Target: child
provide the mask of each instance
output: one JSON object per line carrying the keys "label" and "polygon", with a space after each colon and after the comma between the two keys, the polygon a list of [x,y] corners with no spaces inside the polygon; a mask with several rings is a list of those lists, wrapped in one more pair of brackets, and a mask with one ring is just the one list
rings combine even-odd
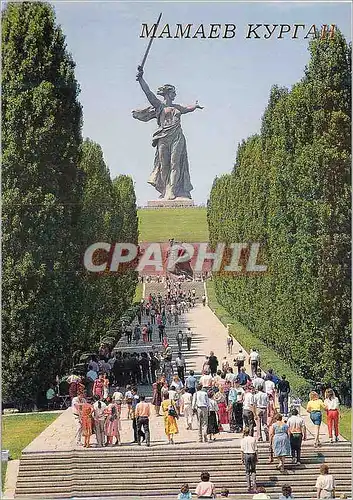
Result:
{"label": "child", "polygon": [[292,490],[290,486],[288,485],[283,485],[282,488],[282,494],[279,498],[279,500],[293,500],[292,494]]}
{"label": "child", "polygon": [[201,481],[197,486],[195,490],[195,494],[196,494],[198,498],[203,497],[215,498],[215,489],[214,485],[210,480],[210,475],[208,472],[204,472],[202,473],[201,474]]}
{"label": "child", "polygon": [[133,418],[132,415],[133,414],[132,409],[132,405],[133,395],[131,391],[131,385],[127,385],[126,388],[125,397],[125,401],[127,405],[128,413],[127,417],[128,419]]}
{"label": "child", "polygon": [[178,498],[178,500],[191,500],[192,498],[191,492],[189,490],[189,485],[186,483],[181,486],[181,493],[179,493]]}

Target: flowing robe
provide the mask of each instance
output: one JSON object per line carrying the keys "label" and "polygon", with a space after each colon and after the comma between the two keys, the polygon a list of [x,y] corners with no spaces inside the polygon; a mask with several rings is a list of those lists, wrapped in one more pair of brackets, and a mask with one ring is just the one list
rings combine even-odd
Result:
{"label": "flowing robe", "polygon": [[156,148],[154,163],[154,167],[148,181],[161,195],[160,197],[165,199],[186,198],[192,198],[190,193],[193,188],[190,179],[189,166],[186,145],[186,141],[181,126],[181,114],[185,113],[187,108],[177,105],[168,106],[161,102],[156,108],[151,106],[145,109],[133,111],[133,117],[141,121],[147,122],[155,118],[159,126],[153,135],[152,146]]}

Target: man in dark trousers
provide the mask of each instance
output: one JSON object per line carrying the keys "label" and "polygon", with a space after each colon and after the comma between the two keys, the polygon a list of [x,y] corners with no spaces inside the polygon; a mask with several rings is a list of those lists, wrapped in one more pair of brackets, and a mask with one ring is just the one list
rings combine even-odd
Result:
{"label": "man in dark trousers", "polygon": [[150,322],[149,321],[147,327],[148,341],[151,342],[152,342],[153,327],[152,326]]}
{"label": "man in dark trousers", "polygon": [[290,391],[290,387],[289,383],[286,379],[286,375],[283,375],[281,380],[278,383],[278,390],[280,409],[280,413],[287,417],[288,414],[288,400]]}
{"label": "man in dark trousers", "polygon": [[211,350],[210,355],[208,362],[210,368],[210,372],[213,377],[217,372],[217,368],[219,363],[217,357],[215,356],[213,350],[212,352]]}
{"label": "man in dark trousers", "polygon": [[187,347],[188,351],[192,350],[191,349],[192,335],[191,328],[189,327],[186,333]]}
{"label": "man in dark trousers", "polygon": [[141,428],[138,432],[138,429],[137,424],[136,407],[139,402],[140,402],[140,398],[138,394],[137,393],[137,389],[133,387],[131,391],[133,396],[132,401],[132,422],[134,437],[134,443],[138,443],[141,442],[141,437],[143,442],[144,440],[145,442],[145,435]]}

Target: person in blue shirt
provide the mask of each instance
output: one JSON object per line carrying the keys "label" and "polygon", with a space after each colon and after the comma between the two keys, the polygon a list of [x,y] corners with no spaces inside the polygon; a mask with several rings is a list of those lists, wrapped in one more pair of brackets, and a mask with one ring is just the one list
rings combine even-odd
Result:
{"label": "person in blue shirt", "polygon": [[188,388],[188,392],[193,395],[196,391],[197,382],[197,378],[194,376],[194,372],[192,369],[189,373],[189,376],[186,378],[185,383],[185,387]]}
{"label": "person in blue shirt", "polygon": [[287,485],[283,485],[282,488],[282,493],[279,498],[279,500],[294,500],[294,498],[292,495],[292,491],[291,486]]}
{"label": "person in blue shirt", "polygon": [[192,495],[190,491],[189,490],[189,485],[186,483],[181,486],[181,491],[178,496],[178,500],[190,500],[192,499]]}
{"label": "person in blue shirt", "polygon": [[241,386],[245,386],[247,383],[251,381],[251,380],[250,376],[246,373],[244,366],[243,368],[241,368],[240,372],[237,377],[239,380]]}

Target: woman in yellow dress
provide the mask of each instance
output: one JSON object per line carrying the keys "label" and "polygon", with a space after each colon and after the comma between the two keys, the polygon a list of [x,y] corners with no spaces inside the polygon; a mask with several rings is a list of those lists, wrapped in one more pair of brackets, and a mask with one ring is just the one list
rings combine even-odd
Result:
{"label": "woman in yellow dress", "polygon": [[167,391],[164,395],[164,400],[161,406],[163,413],[164,418],[165,432],[168,437],[169,444],[174,444],[174,438],[173,440],[174,434],[178,434],[178,428],[176,419],[178,418],[176,407],[174,401],[169,398],[169,394]]}

